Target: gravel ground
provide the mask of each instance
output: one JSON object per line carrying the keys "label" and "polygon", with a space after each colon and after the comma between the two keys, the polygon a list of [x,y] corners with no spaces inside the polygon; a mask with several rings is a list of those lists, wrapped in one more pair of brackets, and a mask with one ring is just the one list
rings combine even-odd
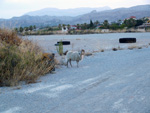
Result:
{"label": "gravel ground", "polygon": [[[62,40],[63,41],[69,41],[72,43],[69,45],[65,45],[64,47],[64,51],[69,50],[79,50],[83,49],[87,52],[90,52],[104,50],[111,50],[112,48],[116,48],[120,47],[121,48],[126,49],[129,47],[137,47],[135,46],[141,47],[149,45],[150,41],[150,33],[110,33],[108,34],[97,34],[79,35],[56,35],[38,36],[33,36],[23,37],[37,42],[38,44],[42,46],[42,47],[46,52],[50,52],[57,53],[56,46],[54,46],[57,42],[58,41]],[[138,40],[137,41],[136,43],[124,44],[120,44],[119,42],[119,38],[124,38],[126,37],[134,37]]]}
{"label": "gravel ground", "polygon": [[92,56],[86,57],[79,63],[79,68],[77,68],[75,62],[72,63],[73,67],[66,68],[66,66],[62,66],[56,69],[56,74],[48,74],[40,78],[38,83],[31,84],[14,87],[4,87],[0,88],[0,113],[150,113],[150,47],[146,48],[145,47],[142,49],[125,50],[113,51],[108,51],[96,53]]}

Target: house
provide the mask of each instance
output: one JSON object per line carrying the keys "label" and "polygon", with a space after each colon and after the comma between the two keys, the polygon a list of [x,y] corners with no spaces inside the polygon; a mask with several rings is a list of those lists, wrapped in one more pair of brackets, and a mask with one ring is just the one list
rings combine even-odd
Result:
{"label": "house", "polygon": [[102,29],[101,32],[104,33],[108,33],[109,31],[109,29]]}
{"label": "house", "polygon": [[62,27],[62,32],[65,33],[63,32],[68,32],[68,28],[69,27],[66,26]]}
{"label": "house", "polygon": [[71,25],[70,28],[70,30],[77,30],[77,26],[75,25]]}
{"label": "house", "polygon": [[128,18],[124,19],[124,21],[127,20],[132,19],[137,20],[135,16],[131,16]]}
{"label": "house", "polygon": [[136,20],[136,17],[134,16],[132,16],[128,19],[132,19],[131,18]]}
{"label": "house", "polygon": [[150,28],[150,17],[146,18],[149,20],[147,22],[142,24],[143,25],[138,26],[138,29],[141,29]]}
{"label": "house", "polygon": [[142,25],[138,26],[138,29],[141,29],[150,28],[150,23],[143,23]]}
{"label": "house", "polygon": [[96,27],[96,29],[98,29],[104,26],[101,26],[104,24],[98,24]]}
{"label": "house", "polygon": [[150,17],[147,17],[148,20],[147,23],[150,23]]}

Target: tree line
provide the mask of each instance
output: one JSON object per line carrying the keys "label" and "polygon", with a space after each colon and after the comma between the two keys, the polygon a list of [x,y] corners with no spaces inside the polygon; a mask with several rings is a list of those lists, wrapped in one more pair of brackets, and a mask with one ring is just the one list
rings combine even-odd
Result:
{"label": "tree line", "polygon": [[[103,22],[100,22],[97,20],[93,22],[91,19],[89,23],[77,24],[75,25],[78,30],[94,29],[110,29],[114,30],[128,28],[135,28],[140,25],[141,25],[149,20],[146,18],[136,19],[131,18],[127,19],[123,20],[125,21],[120,20],[113,22],[110,23],[108,20],[104,20]],[[65,28],[67,27],[70,31],[71,25],[69,24],[60,24],[57,26],[46,26],[39,29],[39,31],[55,31],[60,30],[63,28],[61,27]],[[33,26],[31,25],[28,27],[23,27],[15,28],[15,31],[22,33],[23,31],[25,32],[32,31],[36,29],[36,27],[34,24]]]}
{"label": "tree line", "polygon": [[27,32],[28,31],[32,31],[36,29],[36,25],[31,26],[33,25],[28,26],[30,27],[23,27],[15,28],[15,31],[18,32],[22,33],[23,31]]}
{"label": "tree line", "polygon": [[[78,24],[76,24],[77,29],[84,30],[89,29],[93,29],[97,28],[102,29],[110,29],[114,30],[128,28],[135,28],[140,25],[141,25],[149,20],[147,18],[137,19],[130,18],[128,19],[123,20],[125,21],[119,20],[118,21],[109,23],[109,22],[108,20],[104,20],[104,22],[100,23],[98,20],[94,22],[91,20],[90,19],[90,23]],[[69,29],[70,29],[70,25],[68,24],[69,25],[61,24],[63,25],[59,24],[58,28],[59,28],[60,31],[62,29],[60,28],[67,26],[68,28]]]}
{"label": "tree line", "polygon": [[141,25],[147,21],[147,19],[142,18],[144,19],[137,19],[129,18],[131,19],[126,19],[122,22],[123,21],[119,20],[117,22],[113,22],[110,24],[106,19],[101,26],[101,28],[106,29],[110,29],[114,30],[126,28],[136,28],[136,27]]}

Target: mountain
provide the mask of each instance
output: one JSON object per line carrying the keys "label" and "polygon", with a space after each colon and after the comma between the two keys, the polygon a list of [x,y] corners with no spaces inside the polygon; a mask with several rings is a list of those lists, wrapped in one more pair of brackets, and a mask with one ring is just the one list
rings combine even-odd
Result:
{"label": "mountain", "polygon": [[53,16],[72,16],[73,17],[81,15],[88,13],[89,13],[94,10],[99,11],[109,10],[112,9],[106,6],[104,7],[92,8],[84,7],[86,8],[81,8],[67,9],[63,9],[51,8],[47,8],[39,10],[26,13],[25,15],[34,16],[46,16],[44,15]]}
{"label": "mountain", "polygon": [[139,5],[141,6],[136,6],[128,8],[119,8],[112,10],[103,11],[101,12],[93,11],[89,13],[82,15],[78,16],[75,18],[74,18],[73,22],[76,23],[80,23],[89,22],[89,20],[93,20],[94,21],[99,20],[97,21],[103,22],[105,20],[111,21],[110,22],[119,20],[123,20],[130,17],[131,16],[135,16],[137,19],[145,17],[150,17],[150,5]]}
{"label": "mountain", "polygon": [[63,17],[47,16],[35,16],[23,15],[25,16],[18,17],[14,17],[10,19],[0,19],[0,28],[2,27],[6,27],[11,28],[18,27],[22,26],[20,27],[24,27],[32,25],[36,25],[38,27],[50,26],[54,26],[60,24],[66,23],[72,21],[73,19],[73,17],[69,17],[63,16]]}
{"label": "mountain", "polygon": [[136,6],[128,8],[119,8],[111,10],[99,11],[94,10],[89,13],[73,17],[74,16],[47,16],[49,15],[41,16],[34,16],[24,15],[20,17],[14,17],[10,19],[0,19],[0,27],[12,27],[10,28],[14,27],[18,27],[22,26],[23,27],[32,25],[36,25],[38,27],[50,25],[48,26],[54,26],[60,24],[69,24],[73,25],[74,24],[88,23],[90,22],[90,20],[94,21],[99,20],[97,21],[103,22],[104,20],[108,20],[110,22],[120,20],[120,19],[123,20],[130,17],[131,16],[136,16],[137,19],[145,17],[150,17],[150,5],[139,5],[141,6]]}

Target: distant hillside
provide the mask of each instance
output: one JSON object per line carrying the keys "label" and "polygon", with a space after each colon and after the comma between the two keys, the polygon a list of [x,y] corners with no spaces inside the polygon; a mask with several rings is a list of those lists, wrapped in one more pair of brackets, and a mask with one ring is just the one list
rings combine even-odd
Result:
{"label": "distant hillside", "polygon": [[90,21],[90,19],[94,21],[99,20],[97,21],[103,22],[105,20],[111,21],[110,22],[119,20],[119,19],[123,20],[131,16],[136,16],[137,18],[150,17],[150,5],[139,5],[141,6],[137,6],[129,8],[121,8],[110,10],[104,11],[100,11],[100,12],[95,10],[89,13],[74,17],[68,16],[30,16],[26,15],[19,17],[14,17],[10,19],[0,19],[0,27],[18,27],[22,26],[23,27],[31,25],[41,26],[45,26],[49,25],[50,26],[54,26],[60,24],[71,24],[71,25],[79,23],[89,23]]}
{"label": "distant hillside", "polygon": [[79,16],[75,18],[74,18],[73,22],[76,23],[80,23],[89,22],[90,18],[91,19],[94,21],[99,20],[97,21],[103,22],[105,20],[111,21],[109,22],[120,20],[118,19],[124,20],[125,18],[129,18],[131,16],[136,16],[137,18],[137,19],[145,17],[150,17],[150,5],[139,5],[141,6],[136,6],[129,8],[120,8],[112,10],[104,11],[101,12],[93,11],[90,13]]}
{"label": "distant hillside", "polygon": [[51,16],[72,16],[73,17],[81,15],[88,13],[89,13],[94,10],[99,11],[109,10],[112,8],[110,8],[106,6],[104,7],[92,8],[84,7],[86,8],[81,8],[67,9],[63,9],[51,8],[47,8],[36,11],[29,12],[24,15],[35,16],[46,16],[44,15]]}
{"label": "distant hillside", "polygon": [[47,16],[33,16],[23,15],[25,16],[18,17],[14,17],[10,19],[0,19],[0,27],[6,27],[11,28],[18,27],[22,26],[20,27],[24,27],[32,25],[36,25],[38,27],[50,26],[54,26],[60,24],[66,23],[72,21],[73,19],[72,17],[68,17],[62,16],[64,17]]}

